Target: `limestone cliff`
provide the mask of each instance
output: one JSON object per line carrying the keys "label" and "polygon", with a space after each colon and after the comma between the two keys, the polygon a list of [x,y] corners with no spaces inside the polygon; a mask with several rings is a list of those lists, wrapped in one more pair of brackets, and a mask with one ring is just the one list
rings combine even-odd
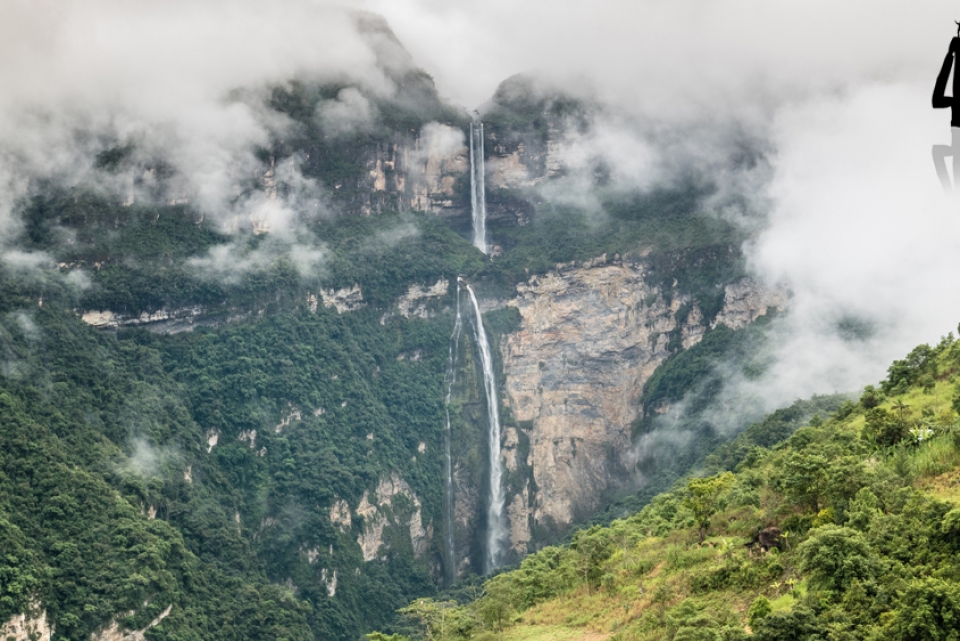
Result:
{"label": "limestone cliff", "polygon": [[151,330],[160,333],[175,333],[192,330],[196,325],[212,325],[217,323],[206,316],[206,310],[201,306],[192,306],[174,309],[164,308],[152,313],[144,312],[138,315],[126,315],[108,310],[94,310],[82,312],[81,318],[84,322],[99,329],[116,329],[125,327],[144,326],[149,326]]}
{"label": "limestone cliff", "polygon": [[121,628],[119,623],[115,621],[105,628],[95,633],[91,637],[91,641],[146,641],[145,633],[152,628],[160,624],[171,613],[173,605],[169,606],[145,627],[139,630],[125,630]]}
{"label": "limestone cliff", "polygon": [[359,161],[364,170],[353,177],[328,185],[333,191],[334,200],[345,213],[367,215],[381,212],[410,210],[435,213],[447,217],[462,217],[469,221],[469,199],[466,191],[469,180],[468,150],[463,131],[451,125],[433,122],[425,124],[415,135],[400,134],[362,150]]}
{"label": "limestone cliff", "polygon": [[380,557],[386,544],[385,529],[389,527],[398,527],[408,533],[415,555],[420,556],[426,551],[433,534],[433,525],[424,523],[421,502],[409,485],[397,472],[380,477],[376,490],[364,492],[356,509],[352,512],[349,505],[345,500],[336,500],[330,511],[330,521],[344,532],[350,532],[356,517],[360,517],[362,527],[357,539],[364,561],[372,561]]}
{"label": "limestone cliff", "polygon": [[53,627],[48,623],[46,610],[40,610],[40,605],[35,603],[30,607],[34,612],[18,614],[2,625],[0,625],[0,639],[7,641],[50,641],[53,634]]}
{"label": "limestone cliff", "polygon": [[[506,429],[502,452],[508,470],[527,469],[527,475],[516,475],[508,502],[512,547],[523,555],[538,529],[557,530],[598,509],[605,494],[625,478],[621,457],[630,446],[630,424],[641,414],[643,386],[669,354],[670,337],[678,332],[684,349],[697,343],[709,327],[721,322],[737,330],[786,301],[783,293],[769,292],[747,278],[726,286],[723,308],[709,326],[695,303],[685,318],[676,312],[689,300],[673,292],[661,291],[644,280],[644,264],[616,260],[589,266],[567,266],[519,285],[517,298],[507,304],[516,306],[522,318],[519,330],[504,337],[500,344],[504,380],[502,402],[511,412],[520,430]],[[517,447],[524,438],[529,445]]]}

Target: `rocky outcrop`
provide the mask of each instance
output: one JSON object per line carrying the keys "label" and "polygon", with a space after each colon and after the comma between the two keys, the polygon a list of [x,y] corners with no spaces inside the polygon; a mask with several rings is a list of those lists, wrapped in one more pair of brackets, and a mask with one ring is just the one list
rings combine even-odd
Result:
{"label": "rocky outcrop", "polygon": [[95,310],[82,313],[81,318],[84,322],[99,329],[115,329],[124,327],[149,326],[152,331],[171,334],[193,329],[201,319],[206,311],[200,305],[175,309],[163,308],[151,313],[143,312],[135,316],[122,314],[107,310]]}
{"label": "rocky outcrop", "polygon": [[787,305],[788,293],[783,287],[767,288],[748,277],[725,286],[724,305],[711,325],[712,328],[722,323],[732,329],[740,329],[767,313],[772,308],[782,309]]}
{"label": "rocky outcrop", "polygon": [[427,287],[415,284],[409,287],[408,292],[397,300],[397,307],[401,316],[408,318],[412,317],[429,318],[430,311],[425,303],[446,296],[449,288],[449,283],[447,279],[441,278],[434,285]]}
{"label": "rocky outcrop", "polygon": [[469,217],[469,200],[465,196],[464,181],[469,181],[469,155],[463,130],[449,124],[429,122],[413,135],[399,134],[363,149],[358,160],[363,169],[354,180],[332,183],[333,196],[342,209],[349,213],[367,216],[390,210],[396,211],[411,210],[439,214],[445,217]]}
{"label": "rocky outcrop", "polygon": [[[284,418],[274,427],[274,432],[279,434],[288,426],[293,422],[302,420],[302,412],[291,404],[288,404],[287,408],[288,412]],[[325,411],[321,408],[316,409],[318,410],[314,410],[314,416],[322,415]]]}
{"label": "rocky outcrop", "polygon": [[128,314],[107,310],[84,310],[79,312],[82,321],[98,329],[113,330],[131,327],[141,327],[156,334],[173,334],[190,331],[198,327],[214,327],[248,318],[252,313],[248,310],[222,308],[214,310],[198,305],[175,308],[165,307],[153,312],[142,312],[138,314]]}
{"label": "rocky outcrop", "polygon": [[[4,641],[51,641],[54,631],[47,619],[46,610],[41,610],[39,604],[32,604],[30,613],[16,615],[0,627],[0,638]],[[103,629],[92,634],[91,641],[146,641],[145,633],[150,629],[160,624],[171,613],[173,605],[170,605],[164,610],[144,628],[139,630],[127,630],[121,629],[119,621],[114,621]]]}
{"label": "rocky outcrop", "polygon": [[336,596],[338,580],[338,574],[336,568],[330,574],[327,569],[323,568],[321,571],[321,581],[325,584],[328,598],[332,598]]}
{"label": "rocky outcrop", "polygon": [[204,437],[207,443],[207,453],[211,453],[213,448],[216,447],[219,441],[220,434],[218,430],[214,429],[209,429],[206,433]]}
{"label": "rocky outcrop", "polygon": [[343,500],[336,500],[330,510],[330,521],[339,528],[342,532],[346,532],[350,530],[352,526],[352,518],[349,504]]}
{"label": "rocky outcrop", "polygon": [[[381,556],[381,549],[384,545],[384,529],[390,526],[400,527],[408,531],[415,555],[420,556],[425,552],[432,534],[432,526],[423,523],[421,502],[409,485],[397,472],[381,477],[374,493],[365,491],[355,512],[357,516],[362,517],[363,527],[357,541],[360,547],[365,561],[371,561]],[[335,504],[331,511],[331,520],[341,525],[347,524],[348,528],[351,521],[349,513],[344,517],[343,509]],[[402,496],[403,500],[396,500]]]}
{"label": "rocky outcrop", "polygon": [[524,555],[532,538],[531,528],[559,529],[596,510],[605,495],[624,477],[620,456],[630,447],[630,424],[640,416],[643,386],[670,353],[668,346],[678,331],[684,349],[696,345],[708,328],[722,322],[737,330],[786,301],[784,293],[769,292],[747,278],[727,286],[724,308],[709,326],[695,304],[685,316],[676,312],[690,301],[674,292],[662,292],[644,279],[644,263],[606,262],[605,257],[590,266],[566,266],[520,285],[514,304],[522,316],[520,330],[504,337],[500,344],[504,379],[504,401],[530,445],[525,460],[518,460],[517,435],[506,429],[502,450],[507,470],[527,466],[530,479],[511,489],[508,507],[513,549]]}
{"label": "rocky outcrop", "polygon": [[500,140],[494,132],[488,144],[488,156],[485,161],[487,172],[487,185],[492,189],[505,189],[520,190],[533,187],[548,179],[561,174],[563,166],[561,158],[564,133],[557,124],[550,122],[547,127],[545,140],[535,145],[519,140]]}
{"label": "rocky outcrop", "polygon": [[[325,307],[330,308],[335,308],[338,313],[343,313],[356,310],[364,305],[362,293],[360,286],[356,284],[352,286],[339,289],[321,289],[320,293],[322,301]],[[317,311],[316,298],[308,299],[312,311]]]}
{"label": "rocky outcrop", "polygon": [[139,630],[124,630],[120,628],[120,624],[115,621],[104,629],[91,635],[91,641],[146,641],[145,633],[150,629],[160,624],[171,613],[173,605],[170,605],[145,627]]}
{"label": "rocky outcrop", "polygon": [[4,641],[50,641],[54,630],[47,620],[46,610],[40,610],[39,604],[34,604],[33,612],[16,615],[0,627],[0,638]]}

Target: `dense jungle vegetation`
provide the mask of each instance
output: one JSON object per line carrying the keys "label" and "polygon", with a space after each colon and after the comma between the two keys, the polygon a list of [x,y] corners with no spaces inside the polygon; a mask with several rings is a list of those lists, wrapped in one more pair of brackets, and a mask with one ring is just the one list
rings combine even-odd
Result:
{"label": "dense jungle vegetation", "polygon": [[[373,633],[369,639],[581,639],[699,641],[939,640],[956,639],[960,625],[960,491],[960,384],[960,343],[949,334],[935,348],[924,344],[890,367],[888,378],[877,387],[868,387],[857,402],[847,401],[828,415],[816,415],[796,430],[798,406],[772,414],[708,457],[699,475],[684,480],[630,517],[576,532],[568,546],[547,548],[526,558],[518,569],[497,576],[457,599],[419,599],[400,611],[405,622],[396,634]],[[777,544],[766,551],[750,544],[760,529],[776,527]]]}
{"label": "dense jungle vegetation", "polygon": [[[152,639],[352,638],[371,621],[386,618],[399,603],[434,589],[427,560],[415,559],[409,538],[397,537],[383,561],[364,565],[352,531],[340,531],[327,515],[334,497],[354,502],[384,471],[400,467],[422,501],[425,520],[439,517],[441,458],[417,453],[419,442],[439,443],[443,401],[436,378],[446,362],[447,326],[400,319],[385,330],[371,314],[342,319],[335,312],[296,310],[220,329],[160,338],[137,329],[111,336],[86,327],[69,311],[35,307],[5,314],[0,325],[2,348],[0,459],[0,621],[26,609],[34,599],[43,605],[62,638],[85,638],[122,612],[137,612],[122,623],[141,628],[168,605],[176,604],[172,615],[150,633]],[[328,597],[332,572],[339,572],[335,599]],[[397,359],[414,348],[422,359]],[[216,433],[219,443],[213,448],[207,440]]]}
{"label": "dense jungle vegetation", "polygon": [[[702,193],[687,185],[640,195],[600,192],[604,214],[538,202],[528,225],[492,229],[504,252],[494,261],[478,252],[455,226],[431,214],[387,209],[371,215],[303,215],[290,236],[228,232],[187,204],[168,204],[164,194],[133,204],[82,186],[37,185],[17,211],[24,224],[0,270],[0,624],[17,613],[45,611],[59,638],[83,640],[117,620],[123,630],[140,630],[173,606],[162,622],[145,633],[150,640],[356,639],[362,632],[388,625],[399,606],[435,593],[443,559],[436,530],[425,554],[415,554],[406,525],[418,506],[396,499],[376,558],[365,561],[357,540],[365,525],[359,516],[347,525],[333,523],[330,511],[337,500],[355,506],[397,469],[419,499],[423,524],[441,524],[444,409],[443,383],[453,319],[453,293],[429,303],[429,318],[405,318],[394,312],[395,300],[410,287],[466,275],[484,297],[509,296],[517,283],[566,261],[592,259],[604,253],[645,261],[652,283],[715,314],[726,283],[742,274],[740,231],[700,207]],[[264,163],[302,157],[302,172],[332,192],[339,185],[332,211],[358,197],[366,155],[433,120],[466,127],[465,115],[439,102],[427,77],[402,77],[411,99],[376,103],[376,126],[350,139],[327,136],[311,117],[320,101],[334,98],[343,87],[288,84],[272,93],[271,107],[299,122],[298,135],[259,151]],[[453,452],[479,480],[485,465],[478,385],[466,347],[454,416]],[[80,320],[83,311],[111,311],[125,317],[191,306],[203,310],[194,331],[162,336],[139,328],[98,331]],[[657,384],[657,398],[671,398],[712,372],[704,363],[723,358],[740,343],[720,327],[694,360],[674,360]],[[363,292],[363,307],[346,314],[309,302],[321,289],[356,286]],[[127,148],[107,148],[96,160],[99,172],[130,171]],[[500,309],[485,318],[494,336],[517,329],[517,315]],[[665,484],[687,469],[685,460],[662,474]],[[248,191],[265,189],[252,178]]]}

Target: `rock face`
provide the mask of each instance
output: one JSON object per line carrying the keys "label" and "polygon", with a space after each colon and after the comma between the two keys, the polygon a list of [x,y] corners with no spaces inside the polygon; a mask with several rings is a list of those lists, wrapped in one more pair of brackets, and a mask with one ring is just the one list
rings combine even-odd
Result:
{"label": "rock face", "polygon": [[431,314],[426,305],[431,299],[437,299],[447,295],[449,287],[449,280],[441,278],[434,285],[427,287],[415,285],[410,286],[407,293],[399,298],[397,305],[400,315],[407,318],[413,317],[427,318]]}
{"label": "rock face", "polygon": [[27,613],[16,615],[0,627],[0,638],[4,641],[50,641],[53,631],[47,620],[46,610],[31,614]]}
{"label": "rock face", "polygon": [[106,628],[96,633],[91,636],[91,641],[146,641],[145,633],[150,629],[160,624],[171,613],[173,605],[169,606],[144,628],[140,630],[125,630],[121,629],[119,623],[114,622]]}
{"label": "rock face", "polygon": [[750,279],[745,278],[725,286],[724,305],[712,325],[724,324],[733,329],[738,329],[744,327],[766,313],[772,308],[784,308],[787,302],[788,296],[787,292],[781,289],[767,289]]}
{"label": "rock face", "polygon": [[554,177],[562,172],[561,151],[564,139],[564,132],[552,121],[547,127],[545,139],[534,145],[523,141],[498,138],[496,134],[492,134],[487,144],[489,156],[486,160],[488,186],[493,189],[523,189],[533,187],[547,179]]}
{"label": "rock face", "polygon": [[[518,297],[508,304],[517,306],[522,319],[519,331],[508,335],[499,343],[504,375],[504,403],[511,411],[522,434],[507,429],[501,450],[508,470],[527,469],[527,480],[511,489],[508,504],[512,548],[524,555],[537,529],[557,530],[599,508],[604,495],[624,477],[621,457],[630,446],[630,423],[640,416],[642,387],[669,354],[668,345],[678,331],[684,349],[698,343],[708,326],[695,304],[679,328],[676,313],[687,300],[681,296],[661,291],[645,282],[643,264],[603,260],[593,267],[567,267],[535,278],[518,287]],[[746,278],[726,287],[724,308],[710,326],[723,322],[736,330],[785,302],[785,294],[767,292]],[[528,438],[526,460],[522,460],[518,443]]]}
{"label": "rock face", "polygon": [[[364,493],[355,513],[363,519],[363,528],[357,540],[365,561],[371,561],[379,557],[381,548],[384,544],[384,529],[391,525],[400,527],[408,530],[415,555],[420,556],[427,550],[432,533],[432,526],[424,526],[422,516],[421,502],[407,483],[397,472],[381,477],[374,495],[368,491]],[[349,512],[344,510],[343,505],[335,504],[331,511],[331,520],[339,525],[349,527],[351,520]]]}
{"label": "rock face", "polygon": [[106,310],[96,310],[84,312],[81,317],[84,322],[99,329],[115,329],[123,327],[142,326],[149,326],[152,331],[171,334],[191,330],[201,321],[205,311],[200,305],[175,309],[164,308],[152,313],[144,312],[136,316],[129,316]]}
{"label": "rock face", "polygon": [[414,136],[398,134],[365,150],[360,160],[364,171],[350,183],[337,183],[330,185],[340,208],[350,214],[367,216],[385,211],[397,211],[410,210],[435,213],[447,217],[469,217],[469,202],[464,185],[469,181],[469,158],[464,131],[448,124],[432,122],[426,124]]}
{"label": "rock face", "polygon": [[[335,308],[338,313],[342,313],[358,309],[364,305],[362,293],[360,286],[356,285],[335,290],[333,289],[321,289],[321,296],[324,306],[330,308]],[[316,299],[307,299],[312,311],[316,311]]]}

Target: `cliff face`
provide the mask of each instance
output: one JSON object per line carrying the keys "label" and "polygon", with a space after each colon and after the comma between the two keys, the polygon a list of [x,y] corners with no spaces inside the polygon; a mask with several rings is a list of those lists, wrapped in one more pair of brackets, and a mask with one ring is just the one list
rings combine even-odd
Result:
{"label": "cliff face", "polygon": [[51,641],[53,630],[47,619],[47,614],[45,610],[40,610],[39,604],[35,603],[31,605],[34,612],[15,615],[8,621],[0,626],[0,639],[7,641]]}
{"label": "cliff face", "polygon": [[[661,291],[645,282],[643,263],[628,264],[617,260],[589,266],[564,269],[533,278],[518,288],[518,297],[509,303],[516,306],[522,318],[520,330],[501,339],[500,348],[504,378],[504,403],[520,428],[506,430],[502,453],[508,470],[526,472],[514,475],[508,511],[513,549],[523,555],[539,529],[554,531],[599,509],[605,494],[624,482],[628,475],[622,463],[630,447],[630,423],[640,417],[643,386],[669,354],[670,337],[678,331],[684,349],[696,344],[708,328],[696,304],[679,328],[676,313],[687,300],[670,292]],[[769,292],[747,279],[726,286],[724,306],[711,325],[722,322],[735,330],[785,302],[784,294]]]}
{"label": "cliff face", "polygon": [[345,500],[336,500],[330,511],[330,521],[343,532],[350,532],[356,517],[360,517],[362,526],[357,538],[357,543],[361,550],[364,562],[368,562],[379,558],[386,543],[384,530],[389,527],[399,528],[408,534],[415,556],[422,556],[426,551],[433,534],[433,524],[424,524],[421,502],[410,486],[397,472],[379,478],[375,492],[366,491],[354,511]]}
{"label": "cliff face", "polygon": [[348,214],[370,215],[384,211],[399,211],[410,210],[435,213],[447,218],[460,218],[469,223],[469,159],[464,132],[453,126],[434,122],[426,125],[414,136],[396,134],[391,140],[367,147],[360,152],[359,160],[364,170],[355,177],[329,185],[334,192],[335,200]]}
{"label": "cliff face", "polygon": [[[414,552],[418,556],[425,552],[432,534],[432,526],[424,526],[421,513],[421,502],[407,483],[398,473],[380,478],[375,494],[365,492],[355,513],[363,519],[363,529],[357,541],[363,553],[364,561],[370,561],[378,557],[381,548],[384,544],[384,528],[392,524],[408,531]],[[406,501],[406,508],[400,507]]]}

